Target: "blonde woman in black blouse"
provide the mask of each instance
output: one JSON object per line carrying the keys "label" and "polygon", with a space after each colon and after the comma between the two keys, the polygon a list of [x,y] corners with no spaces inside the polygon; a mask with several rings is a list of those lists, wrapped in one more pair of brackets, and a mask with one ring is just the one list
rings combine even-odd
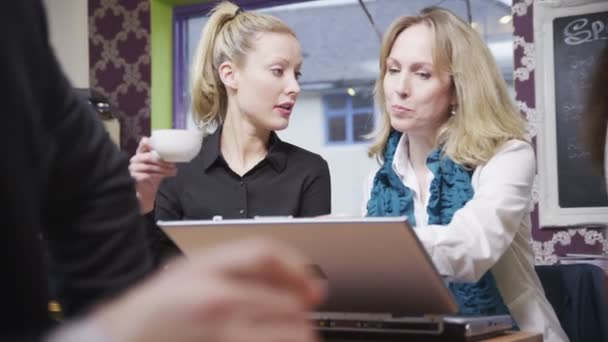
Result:
{"label": "blonde woman in black blouse", "polygon": [[[307,217],[329,214],[331,209],[329,168],[320,156],[280,140],[275,132],[286,128],[300,91],[299,81],[302,58],[300,45],[293,31],[282,21],[269,15],[243,11],[232,3],[224,2],[214,8],[203,30],[194,62],[191,91],[194,120],[202,129],[217,128],[214,133],[206,138],[198,156],[189,163],[176,166],[157,159],[147,138],[142,139],[136,155],[131,159],[130,170],[137,183],[138,196],[142,211],[152,220],[210,219],[216,216],[227,218],[252,218],[256,216],[282,216]],[[150,224],[152,247],[158,263],[178,250],[162,231]]]}

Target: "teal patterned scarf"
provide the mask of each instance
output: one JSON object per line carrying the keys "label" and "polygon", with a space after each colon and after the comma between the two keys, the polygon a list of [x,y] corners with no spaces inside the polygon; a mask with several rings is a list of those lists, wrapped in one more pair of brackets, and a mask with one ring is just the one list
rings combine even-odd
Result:
{"label": "teal patterned scarf", "polygon": [[[468,171],[463,167],[446,157],[442,157],[441,150],[436,148],[427,158],[427,165],[434,175],[430,188],[430,196],[427,211],[429,218],[428,225],[449,225],[455,212],[461,208],[472,198],[474,193],[471,183],[472,172]],[[397,216],[406,215],[410,224],[416,226],[412,191],[406,187],[395,173],[392,167],[395,151],[402,134],[393,130],[389,137],[384,154],[384,163],[375,176],[370,200],[367,204],[367,216]],[[496,285],[493,275],[488,270],[477,283],[462,283],[450,282],[449,287],[459,306],[459,315],[486,315],[509,314],[508,309],[504,303]]]}

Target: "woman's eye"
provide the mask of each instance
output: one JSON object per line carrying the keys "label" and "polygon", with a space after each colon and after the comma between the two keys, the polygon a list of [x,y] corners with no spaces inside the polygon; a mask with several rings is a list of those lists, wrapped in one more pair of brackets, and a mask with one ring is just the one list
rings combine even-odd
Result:
{"label": "woman's eye", "polygon": [[295,76],[296,80],[300,80],[301,76],[302,78],[302,73],[298,71],[299,72],[295,72]]}
{"label": "woman's eye", "polygon": [[283,75],[283,69],[275,68],[276,69],[272,69],[273,76],[274,75],[279,77]]}
{"label": "woman's eye", "polygon": [[390,67],[389,69],[388,67],[388,73],[390,74],[394,74],[399,73],[400,70],[399,69],[394,67]]}
{"label": "woman's eye", "polygon": [[425,72],[417,72],[416,74],[421,78],[425,80],[429,79],[431,75],[429,73]]}

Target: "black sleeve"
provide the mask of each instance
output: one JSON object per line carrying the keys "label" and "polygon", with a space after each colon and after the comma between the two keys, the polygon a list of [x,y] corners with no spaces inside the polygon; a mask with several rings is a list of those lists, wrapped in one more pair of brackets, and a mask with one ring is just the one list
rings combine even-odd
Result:
{"label": "black sleeve", "polygon": [[73,93],[49,49],[48,56],[48,89],[39,97],[47,99],[42,112],[50,118],[46,122],[49,138],[47,154],[49,170],[48,189],[47,196],[44,200],[46,217],[46,236],[55,271],[62,280],[59,285],[58,294],[66,314],[70,315],[82,311],[99,300],[116,294],[143,277],[150,268],[150,257],[146,244],[133,182],[128,172],[128,162],[111,141],[104,128],[87,105]]}
{"label": "black sleeve", "polygon": [[331,185],[330,174],[327,162],[323,159],[319,157],[319,161],[317,165],[316,171],[310,181],[305,187],[301,196],[300,217],[312,217],[322,215],[326,215],[331,213]]}
{"label": "black sleeve", "polygon": [[13,165],[15,172],[21,172],[21,181],[36,189],[36,196],[27,200],[36,201],[37,211],[28,213],[38,217],[39,231],[49,249],[51,269],[57,281],[57,293],[67,317],[85,311],[95,303],[118,293],[143,277],[150,267],[149,253],[146,247],[133,182],[128,173],[127,160],[119,152],[89,106],[75,95],[55,59],[46,34],[44,14],[40,1],[27,0],[10,3],[18,5],[4,8],[0,20],[4,22],[0,27],[4,35],[1,70],[4,75],[3,97],[10,98],[3,110],[4,114],[19,120],[19,131],[9,132],[26,147],[23,165]]}
{"label": "black sleeve", "polygon": [[181,206],[180,206],[176,188],[179,176],[171,178],[164,179],[160,186],[156,198],[154,211],[146,215],[146,229],[148,244],[153,258],[154,268],[157,269],[166,261],[175,256],[181,254],[180,250],[173,242],[156,224],[156,220],[163,220],[167,221],[184,219]]}

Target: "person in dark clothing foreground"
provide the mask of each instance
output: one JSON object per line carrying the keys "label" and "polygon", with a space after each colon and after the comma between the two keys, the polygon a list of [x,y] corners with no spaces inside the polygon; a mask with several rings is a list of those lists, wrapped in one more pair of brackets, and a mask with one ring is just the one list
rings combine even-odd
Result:
{"label": "person in dark clothing foreground", "polygon": [[[0,170],[0,201],[4,245],[0,250],[3,293],[0,327],[0,340],[35,341],[46,339],[52,341],[259,341],[309,341],[315,339],[305,312],[319,302],[323,292],[305,271],[301,257],[290,249],[273,242],[259,240],[242,242],[179,261],[167,270],[153,276],[138,287],[126,289],[146,276],[151,265],[133,183],[127,168],[127,161],[115,147],[89,107],[76,96],[59,68],[48,42],[44,10],[40,0],[8,1],[0,13],[3,52],[0,56],[0,82],[2,102],[2,122]],[[53,272],[61,280],[57,286],[59,299],[68,320],[67,324],[52,332],[47,308],[49,297],[47,247]]]}

